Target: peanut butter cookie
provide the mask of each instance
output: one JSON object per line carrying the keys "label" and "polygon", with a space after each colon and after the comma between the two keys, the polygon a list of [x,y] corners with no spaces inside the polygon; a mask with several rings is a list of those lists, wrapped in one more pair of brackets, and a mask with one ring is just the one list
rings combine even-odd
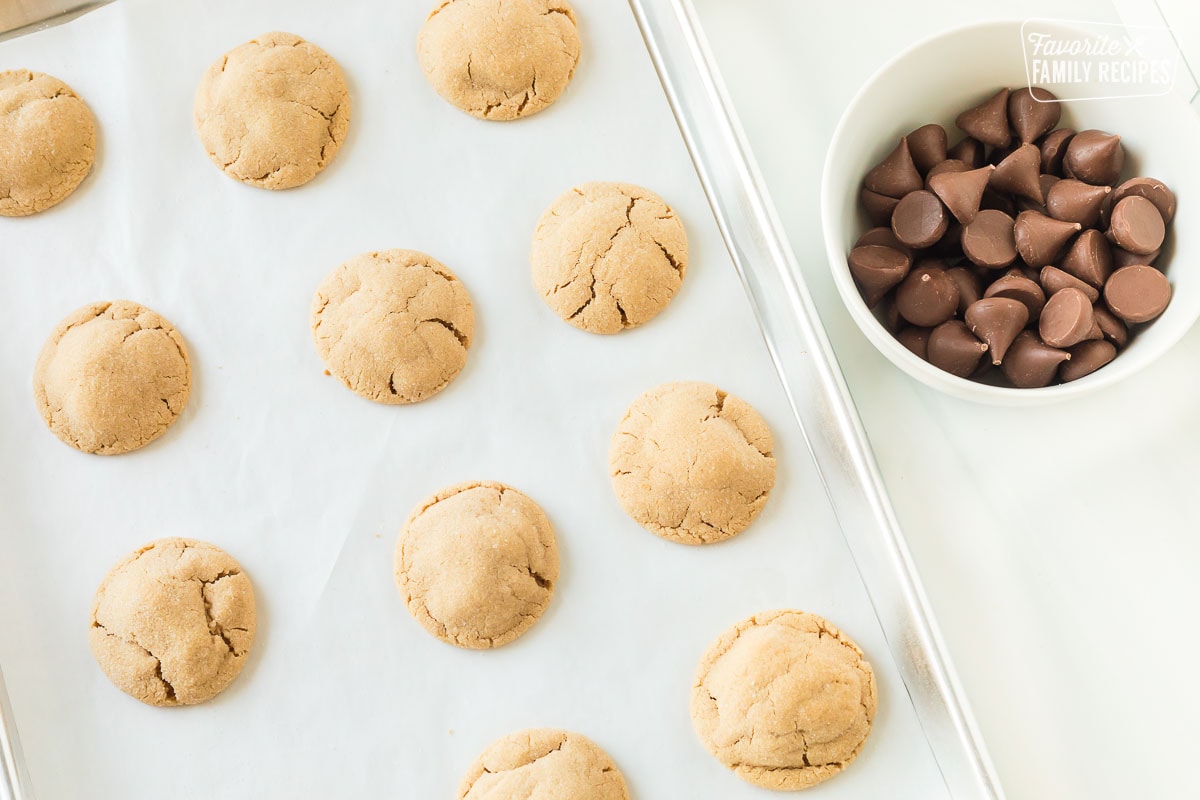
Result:
{"label": "peanut butter cookie", "polygon": [[238,562],[218,547],[196,540],[173,538],[158,540],[130,554],[109,572],[96,592],[92,607],[89,637],[92,653],[105,674],[119,689],[145,703],[158,706],[188,705],[205,702],[224,690],[239,674],[255,638],[256,614],[253,588]]}
{"label": "peanut butter cookie", "polygon": [[163,434],[183,412],[191,391],[190,359],[181,335],[164,317],[134,302],[119,300],[91,304],[74,312],[58,325],[43,347],[34,369],[33,386],[37,408],[50,430],[64,442],[88,454],[115,455],[139,449]]}
{"label": "peanut butter cookie", "polygon": [[296,187],[311,180],[332,161],[347,135],[350,117],[350,96],[341,68],[324,50],[294,34],[277,32],[264,34],[228,52],[212,64],[200,82],[194,100],[194,122],[199,139],[214,164],[231,177],[257,187],[276,190]]}
{"label": "peanut butter cookie", "polygon": [[623,777],[609,756],[596,744],[580,734],[554,729],[531,729],[512,733],[493,742],[470,767],[459,788],[458,800],[514,800],[518,798],[536,798],[540,800],[628,800],[629,794]]}
{"label": "peanut butter cookie", "polygon": [[611,478],[616,497],[627,514],[645,528],[665,538],[687,544],[706,544],[722,541],[744,530],[759,515],[776,480],[772,434],[763,419],[749,404],[707,383],[684,382],[663,384],[642,394],[628,409],[611,441],[609,458]]}
{"label": "peanut butter cookie", "polygon": [[418,37],[418,59],[428,81],[445,100],[478,118],[492,120],[511,120],[531,115],[548,107],[560,96],[573,75],[580,56],[580,43],[574,11],[566,0],[441,0],[430,14]]}
{"label": "peanut butter cookie", "polygon": [[533,284],[544,301],[559,317],[578,328],[594,333],[611,334],[643,324],[662,311],[678,291],[687,268],[688,250],[686,233],[677,215],[657,194],[633,184],[591,182],[564,193],[543,213],[534,235],[531,255]]}
{"label": "peanut butter cookie", "polygon": [[337,267],[325,279],[314,296],[311,311],[311,327],[318,352],[332,374],[354,392],[373,401],[388,404],[414,403],[427,398],[444,388],[464,367],[474,328],[474,312],[467,290],[448,268],[428,255],[410,250],[395,249],[361,255]]}
{"label": "peanut butter cookie", "polygon": [[450,644],[473,649],[495,648],[514,640],[532,626],[548,606],[558,574],[558,550],[552,527],[541,508],[525,494],[503,484],[492,482],[467,482],[448,487],[421,503],[410,516],[398,540],[395,553],[395,578],[410,612],[426,630]]}
{"label": "peanut butter cookie", "polygon": [[877,707],[876,683],[872,669],[855,642],[818,615],[792,610],[760,613],[732,627],[705,653],[696,672],[690,708],[696,732],[706,749],[748,783],[774,790],[806,789],[839,773],[859,755],[872,726]]}
{"label": "peanut butter cookie", "polygon": [[89,173],[93,165],[96,148],[96,129],[94,117],[86,104],[64,82],[46,74],[24,70],[0,71],[0,215],[14,217],[31,215],[56,205],[72,193]]}

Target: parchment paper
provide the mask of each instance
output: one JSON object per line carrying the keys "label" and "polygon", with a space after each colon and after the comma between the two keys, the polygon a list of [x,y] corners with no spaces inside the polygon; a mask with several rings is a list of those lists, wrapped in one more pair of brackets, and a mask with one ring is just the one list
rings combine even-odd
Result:
{"label": "parchment paper", "polygon": [[[0,362],[0,651],[35,786],[44,798],[450,798],[469,761],[492,739],[522,726],[559,726],[584,732],[612,753],[638,799],[769,796],[742,783],[707,754],[691,732],[687,700],[697,658],[725,627],[757,611],[790,605],[823,614],[862,644],[878,673],[881,702],[875,730],[857,764],[811,797],[938,798],[946,794],[770,363],[628,9],[617,0],[577,0],[585,53],[575,78],[557,106],[511,125],[479,122],[441,102],[420,76],[414,43],[429,2],[119,1],[67,25],[0,44],[0,68],[27,67],[60,76],[87,100],[98,118],[101,150],[92,176],[60,207],[29,219],[0,219],[0,263],[5,289]],[[260,610],[258,639],[242,677],[209,705],[179,709],[146,708],[110,686],[86,648],[87,613],[94,588],[116,559],[147,541],[172,534],[204,538],[237,556],[254,581]],[[559,536],[563,571],[549,612],[523,639],[492,653],[459,651],[428,636],[407,614],[391,579],[394,538],[412,506],[443,485],[476,477],[506,481],[544,506]],[[711,381],[755,405],[777,435],[778,484],[762,516],[746,533],[724,544],[694,550],[658,539],[624,517],[611,492],[605,463],[609,437],[630,400],[654,384],[684,379]],[[325,375],[307,330],[310,297],[324,274],[355,253],[391,247],[422,249],[448,264],[468,286],[477,308],[477,335],[465,370],[444,393],[415,407],[385,407],[362,400]],[[138,453],[109,459],[81,454],[57,442],[38,418],[29,383],[36,354],[56,322],[84,302],[119,297],[140,301],[174,321],[192,348],[196,385],[186,414],[164,437]],[[345,68],[354,101],[349,137],[332,166],[306,187],[276,194],[239,185],[211,165],[192,132],[191,105],[196,82],[212,59],[256,34],[275,29],[294,31],[327,49]],[[562,323],[541,304],[528,277],[529,238],[541,210],[571,185],[596,179],[633,181],[659,191],[682,215],[690,236],[691,264],[679,296],[651,325],[613,337],[589,336]]]}

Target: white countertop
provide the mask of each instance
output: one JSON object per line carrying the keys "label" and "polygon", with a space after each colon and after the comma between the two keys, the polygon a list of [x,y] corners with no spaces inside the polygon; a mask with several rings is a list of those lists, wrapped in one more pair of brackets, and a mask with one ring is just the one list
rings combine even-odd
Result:
{"label": "white countertop", "polygon": [[[859,87],[879,66],[914,42],[948,28],[997,17],[997,6],[939,1],[921,3],[920,13],[898,14],[895,3],[803,3],[775,0],[740,3],[696,0],[713,48],[859,408],[940,623],[1009,798],[1176,798],[1200,796],[1200,772],[1194,768],[1200,741],[1194,718],[1200,710],[1200,683],[1193,678],[1200,648],[1195,632],[1200,605],[1200,367],[1200,327],[1146,372],[1095,396],[1048,408],[996,409],[948,398],[908,378],[873,348],[845,312],[830,279],[820,231],[819,186],[824,154],[841,113]],[[1114,20],[1111,7],[1079,1],[1037,3],[1021,0],[1004,4],[1003,16]]]}

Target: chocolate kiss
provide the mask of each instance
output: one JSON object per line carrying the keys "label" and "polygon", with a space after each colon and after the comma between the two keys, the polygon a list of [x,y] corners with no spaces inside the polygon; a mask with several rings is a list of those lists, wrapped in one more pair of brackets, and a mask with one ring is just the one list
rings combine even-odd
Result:
{"label": "chocolate kiss", "polygon": [[1003,297],[992,297],[978,300],[967,308],[964,316],[966,323],[973,334],[987,344],[994,365],[1001,364],[1009,347],[1029,321],[1029,310],[1023,303],[1015,299]]}
{"label": "chocolate kiss", "polygon": [[911,324],[923,327],[931,327],[939,324],[954,316],[957,310],[959,297],[957,285],[948,277],[938,261],[928,260],[922,262],[907,275],[896,290],[896,301],[900,315]]}
{"label": "chocolate kiss", "polygon": [[1075,134],[1075,130],[1068,128],[1060,128],[1052,131],[1043,138],[1040,144],[1041,158],[1041,169],[1043,173],[1061,175],[1063,161],[1067,147]]}
{"label": "chocolate kiss", "polygon": [[1097,130],[1085,130],[1075,135],[1068,145],[1064,159],[1064,171],[1070,176],[1094,185],[1113,185],[1118,180],[1124,163],[1124,150],[1120,142],[1120,137]]}
{"label": "chocolate kiss", "polygon": [[984,298],[997,297],[1005,297],[1018,300],[1027,307],[1030,319],[1036,319],[1040,314],[1046,302],[1046,294],[1039,284],[1027,277],[1016,272],[1010,272],[992,283],[984,292]]}
{"label": "chocolate kiss", "polygon": [[911,257],[906,253],[893,248],[879,245],[867,245],[854,248],[849,255],[847,260],[849,268],[859,286],[865,302],[869,308],[873,308],[891,288],[900,283],[908,273],[911,267]]}
{"label": "chocolate kiss", "polygon": [[1162,182],[1150,177],[1136,177],[1126,181],[1117,187],[1112,197],[1112,202],[1114,206],[1127,196],[1135,195],[1144,197],[1155,205],[1166,224],[1170,224],[1175,214],[1176,200],[1172,191]]}
{"label": "chocolate kiss", "polygon": [[1021,142],[1030,143],[1054,128],[1061,117],[1061,107],[1054,95],[1048,91],[1039,87],[1018,89],[1010,95],[1007,106],[1009,119]]}
{"label": "chocolate kiss", "polygon": [[1033,144],[1023,144],[999,163],[991,176],[990,185],[993,189],[1027,198],[1037,203],[1044,202],[1040,180],[1040,172],[1041,159],[1040,150]]}
{"label": "chocolate kiss", "polygon": [[1053,266],[1048,265],[1041,270],[1040,277],[1040,282],[1044,290],[1051,295],[1065,288],[1072,288],[1080,291],[1087,296],[1090,302],[1094,303],[1098,302],[1100,295],[1098,290],[1089,284]]}
{"label": "chocolate kiss", "polygon": [[961,161],[970,168],[978,168],[983,166],[986,162],[984,145],[978,140],[968,136],[947,151],[948,158]]}
{"label": "chocolate kiss", "polygon": [[931,329],[913,326],[905,328],[896,335],[897,340],[913,353],[923,360],[927,360],[927,347]]}
{"label": "chocolate kiss", "polygon": [[1009,89],[1004,88],[983,103],[960,114],[956,120],[956,125],[967,134],[985,144],[995,147],[1006,147],[1011,139],[1007,113],[1007,106],[1010,94]]}
{"label": "chocolate kiss", "polygon": [[899,200],[864,188],[860,193],[860,201],[869,219],[877,226],[890,226],[891,216]]}
{"label": "chocolate kiss", "polygon": [[1102,287],[1112,271],[1113,267],[1112,253],[1108,242],[1099,230],[1089,229],[1082,232],[1072,244],[1058,266],[1064,271],[1097,288]]}
{"label": "chocolate kiss", "polygon": [[869,171],[864,180],[864,187],[870,191],[898,199],[908,193],[922,188],[923,182],[912,158],[906,137],[902,137],[899,143],[885,159]]}
{"label": "chocolate kiss", "polygon": [[1131,253],[1138,254],[1148,254],[1160,251],[1165,235],[1165,224],[1161,215],[1154,203],[1142,196],[1130,195],[1116,202],[1109,216],[1109,229],[1106,236],[1112,243]]}
{"label": "chocolate kiss", "polygon": [[906,137],[911,156],[918,170],[923,174],[927,173],[931,168],[947,159],[947,135],[944,128],[940,124],[932,123],[918,128],[910,133]]}
{"label": "chocolate kiss", "polygon": [[955,319],[947,321],[934,328],[929,337],[927,348],[927,356],[930,363],[949,373],[965,378],[971,375],[978,366],[983,353],[987,351],[988,346],[973,335],[964,322]]}
{"label": "chocolate kiss", "polygon": [[1054,219],[1036,211],[1024,211],[1017,216],[1014,228],[1014,237],[1017,250],[1026,264],[1035,268],[1054,263],[1055,259],[1069,240],[1083,228],[1079,223],[1066,222]]}
{"label": "chocolate kiss", "polygon": [[1126,266],[1138,264],[1145,265],[1154,265],[1155,261],[1161,253],[1161,249],[1153,251],[1148,254],[1135,254],[1116,246],[1110,247],[1112,256],[1113,268],[1116,269]]}
{"label": "chocolate kiss", "polygon": [[911,256],[911,250],[896,238],[890,227],[879,226],[871,229],[862,234],[854,244],[855,248],[866,245],[880,245],[890,247],[905,253]]}
{"label": "chocolate kiss", "polygon": [[1131,265],[1114,272],[1104,287],[1105,304],[1114,314],[1127,323],[1134,324],[1147,322],[1159,316],[1169,304],[1173,289],[1163,273],[1150,266]]}
{"label": "chocolate kiss", "polygon": [[1067,288],[1059,291],[1050,297],[1038,321],[1038,332],[1045,343],[1054,347],[1070,347],[1089,338],[1095,322],[1092,303],[1084,293],[1077,289]]}
{"label": "chocolate kiss", "polygon": [[1093,227],[1098,223],[1103,205],[1112,190],[1108,185],[1093,185],[1074,179],[1066,179],[1058,182],[1052,186],[1046,196],[1046,209],[1049,215],[1059,220],[1079,223],[1085,227]]}
{"label": "chocolate kiss", "polygon": [[1105,338],[1111,341],[1118,348],[1126,346],[1129,336],[1128,329],[1125,323],[1108,309],[1104,304],[1099,303],[1093,307],[1093,315]]}
{"label": "chocolate kiss", "polygon": [[1037,335],[1030,331],[1022,331],[1013,342],[1001,366],[1003,373],[1016,388],[1039,388],[1049,385],[1053,380],[1060,364],[1071,359],[1071,355],[1066,351],[1047,346]]}
{"label": "chocolate kiss", "polygon": [[967,171],[947,171],[932,176],[929,180],[930,188],[941,200],[961,224],[969,223],[979,211],[981,201],[990,177],[997,167],[989,166]]}
{"label": "chocolate kiss", "polygon": [[946,275],[958,286],[959,296],[958,311],[962,314],[969,305],[982,298],[984,287],[983,278],[975,271],[962,267],[956,267],[946,270]]}
{"label": "chocolate kiss", "polygon": [[1076,380],[1095,371],[1113,360],[1116,355],[1116,347],[1108,341],[1100,340],[1082,342],[1070,349],[1072,359],[1061,367],[1060,376],[1064,382]]}

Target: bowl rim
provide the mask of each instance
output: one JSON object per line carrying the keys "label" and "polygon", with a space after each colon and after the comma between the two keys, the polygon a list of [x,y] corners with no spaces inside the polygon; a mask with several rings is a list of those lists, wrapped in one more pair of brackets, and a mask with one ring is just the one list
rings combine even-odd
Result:
{"label": "bowl rim", "polygon": [[[1123,381],[1156,361],[1184,337],[1200,317],[1200,303],[1190,314],[1190,319],[1179,323],[1177,332],[1154,342],[1139,353],[1139,359],[1113,371],[1109,365],[1074,381],[1031,389],[986,384],[953,375],[925,361],[902,345],[880,322],[862,300],[847,266],[834,213],[835,198],[846,188],[840,184],[833,186],[832,166],[846,131],[871,91],[882,77],[918,51],[938,41],[991,29],[1012,31],[1024,24],[1021,20],[1010,18],[957,26],[928,36],[905,48],[880,66],[858,89],[845,108],[833,132],[822,169],[820,207],[822,231],[828,264],[841,300],[860,331],[890,361],[908,375],[937,390],[959,398],[998,405],[1038,405],[1077,397]],[[1200,120],[1174,92],[1154,100],[1180,104],[1200,130]]]}

